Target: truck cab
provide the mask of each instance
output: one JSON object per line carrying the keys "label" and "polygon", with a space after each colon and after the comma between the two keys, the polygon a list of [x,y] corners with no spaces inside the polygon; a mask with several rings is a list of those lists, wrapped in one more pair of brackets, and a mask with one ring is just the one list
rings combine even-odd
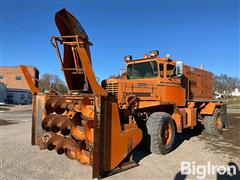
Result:
{"label": "truck cab", "polygon": [[172,60],[169,56],[165,58],[158,57],[158,51],[154,51],[148,55],[144,55],[144,58],[140,59],[132,60],[131,56],[125,56],[126,67],[126,71],[120,78],[116,79],[107,79],[107,90],[114,95],[118,96],[118,100],[120,107],[124,107],[128,105],[132,98],[137,98],[138,102],[137,109],[142,108],[157,106],[161,104],[175,104],[178,106],[185,106],[185,89],[182,87],[181,82],[182,70],[183,66],[181,61]]}

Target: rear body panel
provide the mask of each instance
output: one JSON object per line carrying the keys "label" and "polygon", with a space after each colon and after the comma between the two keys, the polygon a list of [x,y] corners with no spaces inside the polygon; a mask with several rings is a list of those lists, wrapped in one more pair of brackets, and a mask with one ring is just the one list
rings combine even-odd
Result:
{"label": "rear body panel", "polygon": [[214,92],[213,81],[213,75],[211,72],[193,67],[185,65],[184,64],[183,71],[182,82],[181,82],[183,86],[186,90],[186,94],[187,100],[208,100],[213,99]]}

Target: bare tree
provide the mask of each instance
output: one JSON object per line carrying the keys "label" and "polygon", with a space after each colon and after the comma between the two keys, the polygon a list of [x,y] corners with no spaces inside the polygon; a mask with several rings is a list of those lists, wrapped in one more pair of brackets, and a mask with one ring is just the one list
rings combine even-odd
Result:
{"label": "bare tree", "polygon": [[43,91],[45,90],[49,91],[50,89],[51,88],[58,91],[58,92],[62,93],[66,93],[68,90],[63,80],[60,79],[58,75],[54,74],[46,73],[42,75],[40,79],[40,82],[43,82],[39,84],[39,88]]}
{"label": "bare tree", "polygon": [[113,79],[118,78],[120,77],[117,75],[111,75],[107,78],[109,79]]}
{"label": "bare tree", "polygon": [[215,91],[218,91],[219,93],[223,93],[224,91],[229,93],[233,91],[234,91],[235,88],[240,88],[240,79],[237,77],[232,77],[228,76],[225,74],[221,74],[220,76],[216,76],[214,77],[215,83]]}

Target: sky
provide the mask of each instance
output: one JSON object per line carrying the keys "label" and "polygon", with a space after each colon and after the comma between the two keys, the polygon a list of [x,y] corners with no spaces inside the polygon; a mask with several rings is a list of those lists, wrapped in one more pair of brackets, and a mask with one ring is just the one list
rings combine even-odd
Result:
{"label": "sky", "polygon": [[60,63],[57,57],[55,50],[50,43],[50,37],[53,35],[59,35],[54,19],[55,13],[63,8],[65,8],[77,18],[86,31],[93,46],[91,46],[91,51],[93,66],[96,76],[102,80],[110,76],[119,74],[120,69],[125,69],[125,64],[123,58],[126,55],[132,55],[133,59],[141,58],[144,54],[152,50],[159,50],[160,56],[164,57],[169,53],[173,59],[184,61],[183,63],[200,68],[200,64],[204,64],[204,69],[211,71],[216,75],[225,74],[235,77],[240,77],[240,50],[239,46],[240,0],[160,0],[156,1],[150,0],[119,0],[115,1],[113,0],[93,1],[89,0],[75,1],[38,0],[34,1],[24,0],[0,0],[1,4],[0,13],[1,26],[0,29],[0,66],[9,66],[23,64],[35,66],[39,69],[41,75],[48,72],[56,74],[63,78],[60,68]]}

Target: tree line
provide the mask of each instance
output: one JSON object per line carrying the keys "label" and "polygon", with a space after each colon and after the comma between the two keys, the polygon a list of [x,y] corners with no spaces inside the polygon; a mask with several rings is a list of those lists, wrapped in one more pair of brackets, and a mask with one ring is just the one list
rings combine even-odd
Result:
{"label": "tree line", "polygon": [[230,93],[234,91],[236,87],[237,88],[240,90],[240,81],[239,77],[231,77],[225,74],[222,74],[218,76],[216,75],[215,74],[214,79],[215,91],[217,91],[219,93],[223,94],[224,92],[226,93]]}
{"label": "tree line", "polygon": [[[55,74],[46,73],[41,76],[40,81],[39,87],[42,91],[46,90],[49,91],[51,88],[61,93],[66,93],[68,90],[66,84],[59,76]],[[225,93],[234,91],[235,88],[239,88],[240,90],[240,79],[237,77],[231,77],[225,74],[220,74],[222,75],[215,75],[214,78],[215,91],[216,91],[221,94],[225,92]],[[119,76],[118,76],[113,75],[108,78],[119,78]]]}
{"label": "tree line", "polygon": [[65,83],[59,76],[55,74],[46,73],[42,75],[40,79],[39,88],[42,91],[56,91],[63,94],[64,92],[65,94],[68,90],[67,87]]}

